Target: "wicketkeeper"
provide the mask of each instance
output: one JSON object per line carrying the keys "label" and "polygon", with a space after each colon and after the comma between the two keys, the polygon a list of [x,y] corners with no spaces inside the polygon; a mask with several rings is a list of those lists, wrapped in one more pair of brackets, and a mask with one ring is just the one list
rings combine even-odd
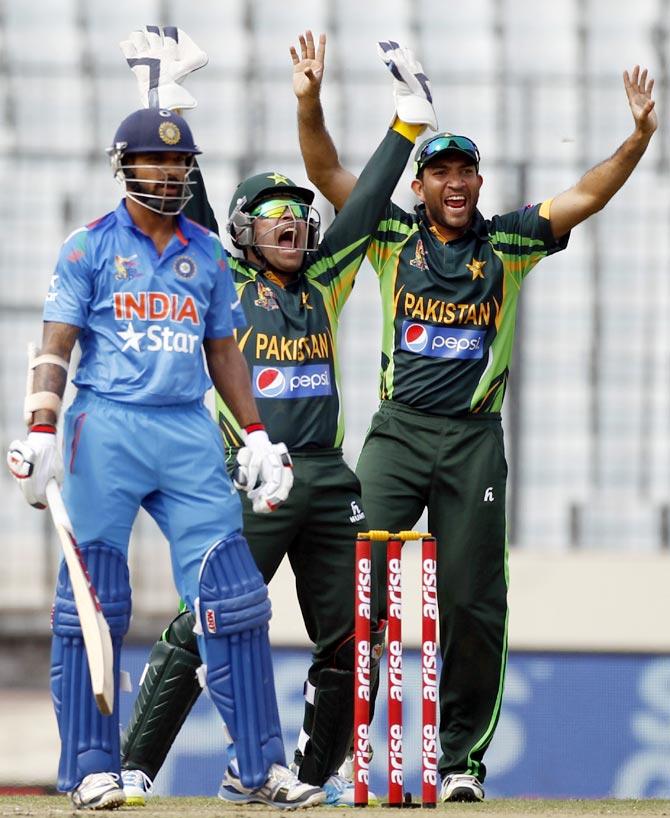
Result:
{"label": "wicketkeeper", "polygon": [[[341,449],[344,433],[336,342],[340,314],[352,290],[357,273],[383,211],[383,201],[392,193],[423,124],[410,125],[396,119],[361,175],[352,196],[321,239],[319,234],[320,218],[313,206],[314,193],[276,171],[255,174],[240,183],[229,204],[227,229],[241,256],[228,259],[239,297],[250,325],[236,336],[250,372],[261,419],[272,435],[286,441],[294,464],[294,486],[289,500],[271,516],[256,517],[243,496],[244,528],[253,555],[267,583],[272,577],[287,554],[296,579],[296,590],[308,634],[315,647],[305,686],[305,716],[294,761],[300,780],[324,787],[327,805],[353,805],[353,787],[338,771],[349,750],[353,726],[353,592],[355,533],[367,527],[357,478],[344,461]],[[201,661],[192,632],[193,618],[187,609],[174,620],[153,648],[135,710],[123,738],[124,785],[132,803],[143,803],[173,741],[200,690],[194,673]],[[242,444],[241,427],[223,396],[217,398],[217,411],[225,445],[232,456]],[[135,32],[122,47],[131,60],[160,50],[152,32]],[[213,229],[217,227],[201,186],[193,202],[198,217]],[[239,802],[241,798],[225,772],[219,793],[221,798]],[[295,69],[294,84],[312,83],[309,63]],[[383,642],[383,627],[378,627],[374,636],[374,663],[378,662]],[[434,114],[429,105],[419,123],[434,122]],[[321,40],[318,57],[322,64],[326,38]],[[312,35],[306,35],[314,52]]]}

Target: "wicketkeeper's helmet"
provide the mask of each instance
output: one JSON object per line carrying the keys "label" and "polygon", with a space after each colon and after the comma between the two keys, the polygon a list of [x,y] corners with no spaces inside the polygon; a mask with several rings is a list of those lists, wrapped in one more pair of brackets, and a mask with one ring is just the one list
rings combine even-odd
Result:
{"label": "wicketkeeper's helmet", "polygon": [[236,189],[231,199],[229,207],[229,218],[227,227],[234,245],[239,249],[255,246],[275,246],[273,245],[260,245],[254,242],[253,222],[258,216],[252,214],[255,209],[264,202],[275,199],[306,204],[305,216],[308,226],[307,246],[303,249],[310,251],[318,247],[320,228],[320,215],[316,209],[312,207],[314,192],[307,188],[298,186],[289,178],[277,172],[267,172],[254,175],[241,182]]}

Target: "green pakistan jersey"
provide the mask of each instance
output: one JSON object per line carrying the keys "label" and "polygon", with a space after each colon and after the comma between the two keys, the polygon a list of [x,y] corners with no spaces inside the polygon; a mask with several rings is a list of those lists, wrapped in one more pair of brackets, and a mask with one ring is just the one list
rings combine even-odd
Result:
{"label": "green pakistan jersey", "polygon": [[[390,129],[362,172],[353,192],[326,232],[316,252],[307,254],[305,263],[296,281],[283,287],[275,276],[240,259],[228,258],[232,274],[248,323],[247,328],[236,331],[237,340],[249,367],[253,392],[263,422],[273,440],[285,442],[290,450],[341,447],[344,430],[336,340],[340,313],[352,290],[356,275],[412,149],[412,141]],[[217,395],[217,414],[226,446],[236,448],[242,445],[239,426],[222,400]]]}
{"label": "green pakistan jersey", "polygon": [[526,274],[544,257],[566,247],[568,236],[555,240],[550,229],[549,201],[485,220],[477,210],[467,234],[447,243],[428,222],[422,205],[412,215],[390,203],[367,254],[379,278],[382,297],[383,321],[380,398],[394,401],[431,414],[454,416],[501,411],[512,353],[519,291]]}

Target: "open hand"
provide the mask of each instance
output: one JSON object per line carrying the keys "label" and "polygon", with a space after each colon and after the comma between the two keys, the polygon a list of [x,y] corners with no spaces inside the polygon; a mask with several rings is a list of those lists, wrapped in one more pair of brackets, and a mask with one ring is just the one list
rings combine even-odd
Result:
{"label": "open hand", "polygon": [[658,123],[657,115],[654,109],[655,103],[651,96],[654,84],[654,79],[648,77],[647,69],[640,71],[640,67],[636,65],[629,76],[628,70],[623,73],[624,85],[630,107],[636,124],[636,128],[644,134],[650,136],[656,130]]}
{"label": "open hand", "polygon": [[308,30],[303,34],[299,35],[300,51],[300,57],[294,45],[289,48],[294,68],[293,79],[293,89],[297,98],[310,97],[318,97],[323,77],[325,56],[326,38],[325,33],[319,36],[318,48],[316,48],[312,32]]}

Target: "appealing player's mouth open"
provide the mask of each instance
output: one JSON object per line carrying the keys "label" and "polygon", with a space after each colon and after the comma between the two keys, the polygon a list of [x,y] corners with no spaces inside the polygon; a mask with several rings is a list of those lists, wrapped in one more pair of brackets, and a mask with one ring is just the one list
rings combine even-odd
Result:
{"label": "appealing player's mouth open", "polygon": [[449,208],[454,209],[461,209],[465,207],[466,201],[466,197],[463,195],[453,195],[448,197],[444,200],[444,204]]}
{"label": "appealing player's mouth open", "polygon": [[296,249],[297,233],[296,227],[288,227],[279,234],[277,241],[277,245],[282,248],[289,249]]}

